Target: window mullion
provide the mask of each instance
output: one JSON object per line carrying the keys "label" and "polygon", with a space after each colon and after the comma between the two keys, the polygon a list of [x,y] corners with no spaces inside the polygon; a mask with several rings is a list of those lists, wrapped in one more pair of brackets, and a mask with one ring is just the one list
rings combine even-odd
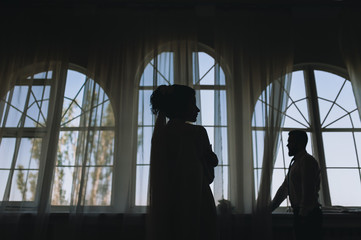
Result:
{"label": "window mullion", "polygon": [[325,156],[323,144],[322,133],[319,108],[317,94],[315,79],[313,68],[309,67],[304,70],[306,92],[309,98],[308,103],[309,109],[310,109],[309,113],[309,117],[311,125],[311,132],[312,132],[311,136],[313,144],[313,153],[319,161],[321,173],[321,201],[322,199],[325,206],[331,206],[331,202],[329,190],[327,173],[325,160]]}
{"label": "window mullion", "polygon": [[42,182],[40,190],[38,209],[39,214],[45,213],[50,205],[51,201],[51,185],[55,167],[55,160],[57,155],[57,151],[60,128],[61,119],[62,113],[62,108],[66,82],[68,65],[67,62],[62,62],[64,63],[59,64],[57,69],[54,70],[53,75],[54,77],[52,82],[51,89],[49,107],[49,111],[48,116],[49,116],[47,128],[48,128],[48,133],[42,148],[47,150],[43,155],[42,162],[43,168],[40,168],[42,172],[38,175],[42,176],[42,180],[38,180]]}

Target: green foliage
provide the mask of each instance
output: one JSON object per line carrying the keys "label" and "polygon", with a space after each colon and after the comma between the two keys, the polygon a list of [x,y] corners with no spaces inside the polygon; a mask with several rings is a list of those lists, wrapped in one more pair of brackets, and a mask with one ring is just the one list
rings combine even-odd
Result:
{"label": "green foliage", "polygon": [[19,172],[17,176],[17,186],[20,191],[22,195],[22,200],[25,201],[26,199],[26,193],[27,189],[26,182],[24,178],[24,169],[23,165],[19,165],[18,168],[19,168]]}

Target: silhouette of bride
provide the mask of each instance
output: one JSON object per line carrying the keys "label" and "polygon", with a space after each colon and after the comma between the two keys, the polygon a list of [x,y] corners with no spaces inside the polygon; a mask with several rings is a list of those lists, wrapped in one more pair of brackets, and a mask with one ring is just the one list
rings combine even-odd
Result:
{"label": "silhouette of bride", "polygon": [[212,150],[207,133],[204,127],[191,123],[196,121],[199,110],[196,105],[195,90],[187,86],[181,85],[175,85],[169,86],[161,85],[153,93],[150,100],[153,114],[157,115],[155,126],[152,138],[150,172],[148,225],[147,238],[153,240],[196,240],[205,239],[209,240],[218,239],[217,232],[217,219],[215,203],[212,192],[209,185],[214,181],[214,169],[218,164],[218,158]]}

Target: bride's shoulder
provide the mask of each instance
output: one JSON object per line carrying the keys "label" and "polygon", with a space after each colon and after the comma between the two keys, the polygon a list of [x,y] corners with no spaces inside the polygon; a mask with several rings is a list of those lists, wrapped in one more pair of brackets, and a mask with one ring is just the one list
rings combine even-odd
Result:
{"label": "bride's shoulder", "polygon": [[187,124],[190,130],[191,130],[197,134],[202,135],[207,135],[207,131],[206,131],[205,127],[204,127],[200,125],[191,124]]}

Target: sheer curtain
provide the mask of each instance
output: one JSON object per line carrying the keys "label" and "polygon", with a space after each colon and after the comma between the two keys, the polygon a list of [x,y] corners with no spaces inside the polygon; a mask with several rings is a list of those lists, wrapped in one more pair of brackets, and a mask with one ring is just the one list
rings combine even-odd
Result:
{"label": "sheer curtain", "polygon": [[356,102],[358,109],[361,109],[361,92],[359,91],[361,88],[361,32],[359,26],[355,23],[361,21],[360,16],[358,11],[347,10],[349,11],[344,11],[340,18],[340,29],[339,33],[340,41],[340,45],[341,51],[343,55],[344,61],[349,74],[353,89]]}
{"label": "sheer curtain", "polygon": [[[227,26],[221,26],[222,31],[216,34],[226,36],[228,49],[224,46],[224,39],[215,38],[220,41],[217,51],[229,65],[232,78],[231,85],[232,98],[230,102],[231,122],[238,123],[231,126],[231,134],[230,139],[232,152],[230,154],[236,158],[231,160],[232,167],[231,172],[231,198],[233,203],[244,212],[253,212],[254,239],[271,239],[271,215],[268,211],[268,205],[270,201],[270,192],[273,167],[276,156],[277,144],[283,120],[280,114],[286,105],[288,97],[283,93],[283,89],[289,89],[293,63],[292,29],[291,22],[287,13],[281,13],[277,16],[267,15],[240,18],[233,22],[237,27],[237,34],[233,35]],[[253,168],[251,121],[256,101],[263,91],[264,115],[258,116],[265,125],[266,129],[262,143],[264,148],[261,181],[261,186],[258,193],[258,198],[255,200]],[[272,84],[271,92],[265,92],[266,86]]]}

